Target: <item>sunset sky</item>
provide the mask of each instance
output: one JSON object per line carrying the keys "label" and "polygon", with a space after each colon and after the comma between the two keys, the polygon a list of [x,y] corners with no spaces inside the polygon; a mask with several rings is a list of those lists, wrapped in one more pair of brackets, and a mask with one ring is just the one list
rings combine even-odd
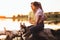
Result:
{"label": "sunset sky", "polygon": [[10,16],[20,14],[28,14],[31,10],[31,9],[30,5],[31,7],[30,3],[36,1],[37,1],[41,2],[44,12],[50,12],[54,11],[52,12],[56,11],[60,11],[60,0],[0,0],[0,15],[5,16]]}

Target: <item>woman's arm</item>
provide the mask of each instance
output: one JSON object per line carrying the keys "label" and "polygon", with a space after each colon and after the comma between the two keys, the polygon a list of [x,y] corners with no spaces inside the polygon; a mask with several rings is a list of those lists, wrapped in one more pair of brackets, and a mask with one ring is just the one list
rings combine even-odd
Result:
{"label": "woman's arm", "polygon": [[34,18],[29,17],[29,21],[31,24],[35,24],[35,20],[32,19]]}

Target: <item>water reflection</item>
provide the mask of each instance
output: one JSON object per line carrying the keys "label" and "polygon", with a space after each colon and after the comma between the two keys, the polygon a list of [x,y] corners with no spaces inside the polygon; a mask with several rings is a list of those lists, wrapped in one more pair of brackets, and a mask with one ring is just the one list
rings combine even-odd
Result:
{"label": "water reflection", "polygon": [[60,23],[58,24],[45,24],[45,28],[49,28],[55,30],[60,29]]}
{"label": "water reflection", "polygon": [[4,30],[4,26],[7,30],[19,30],[20,29],[19,26],[20,28],[19,22],[15,21],[14,23],[11,19],[3,19],[5,20],[0,20],[0,30]]}
{"label": "water reflection", "polygon": [[[0,20],[0,31],[4,31],[4,27],[8,30],[20,30],[20,23],[21,21],[18,22],[16,19],[16,21],[12,21],[12,19],[3,19],[5,20]],[[48,28],[56,30],[56,29],[60,29],[60,23],[59,23],[56,25],[52,23],[50,24],[45,24],[45,28]],[[24,21],[21,23],[25,23],[26,26],[30,26],[31,25],[28,21]]]}

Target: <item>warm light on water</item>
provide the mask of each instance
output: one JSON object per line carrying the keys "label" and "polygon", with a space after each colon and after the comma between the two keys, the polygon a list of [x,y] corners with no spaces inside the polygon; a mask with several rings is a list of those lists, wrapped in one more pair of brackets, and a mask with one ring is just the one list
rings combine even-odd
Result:
{"label": "warm light on water", "polygon": [[[3,31],[4,30],[4,26],[7,30],[20,30],[20,22],[16,21],[12,21],[12,19],[3,19],[5,20],[0,20],[0,31]],[[56,30],[56,29],[60,29],[60,25],[49,24],[45,24],[45,28],[48,28]],[[25,23],[26,26],[30,26],[31,24],[29,22],[25,21],[22,23]]]}
{"label": "warm light on water", "polygon": [[[12,19],[3,19],[5,20],[0,20],[0,31],[4,30],[4,26],[7,30],[20,30],[20,21],[19,23],[16,19],[16,21],[12,21]],[[23,22],[21,23],[25,23],[26,26],[29,26],[31,24],[28,22]]]}
{"label": "warm light on water", "polygon": [[45,28],[49,28],[55,30],[60,29],[60,25],[52,24],[48,25],[50,24],[45,24]]}
{"label": "warm light on water", "polygon": [[14,23],[11,19],[7,19],[3,20],[0,20],[0,30],[4,30],[4,26],[7,30],[19,30],[20,29],[19,26],[20,28],[19,22],[15,21]]}

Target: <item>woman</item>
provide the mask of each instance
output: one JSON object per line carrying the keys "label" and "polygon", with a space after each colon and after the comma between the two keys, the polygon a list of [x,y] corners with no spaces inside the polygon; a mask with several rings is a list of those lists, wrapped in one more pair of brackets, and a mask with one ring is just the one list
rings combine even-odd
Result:
{"label": "woman", "polygon": [[[35,39],[32,40],[39,40],[39,39],[38,35],[39,37],[38,33],[44,29],[44,17],[43,10],[41,4],[42,3],[36,2],[32,2],[31,5],[32,10],[34,14],[35,19],[34,26],[35,27],[30,28],[31,34],[32,32],[33,37],[37,38]],[[41,39],[42,40],[44,38]],[[44,39],[44,40],[45,40],[46,39]]]}

